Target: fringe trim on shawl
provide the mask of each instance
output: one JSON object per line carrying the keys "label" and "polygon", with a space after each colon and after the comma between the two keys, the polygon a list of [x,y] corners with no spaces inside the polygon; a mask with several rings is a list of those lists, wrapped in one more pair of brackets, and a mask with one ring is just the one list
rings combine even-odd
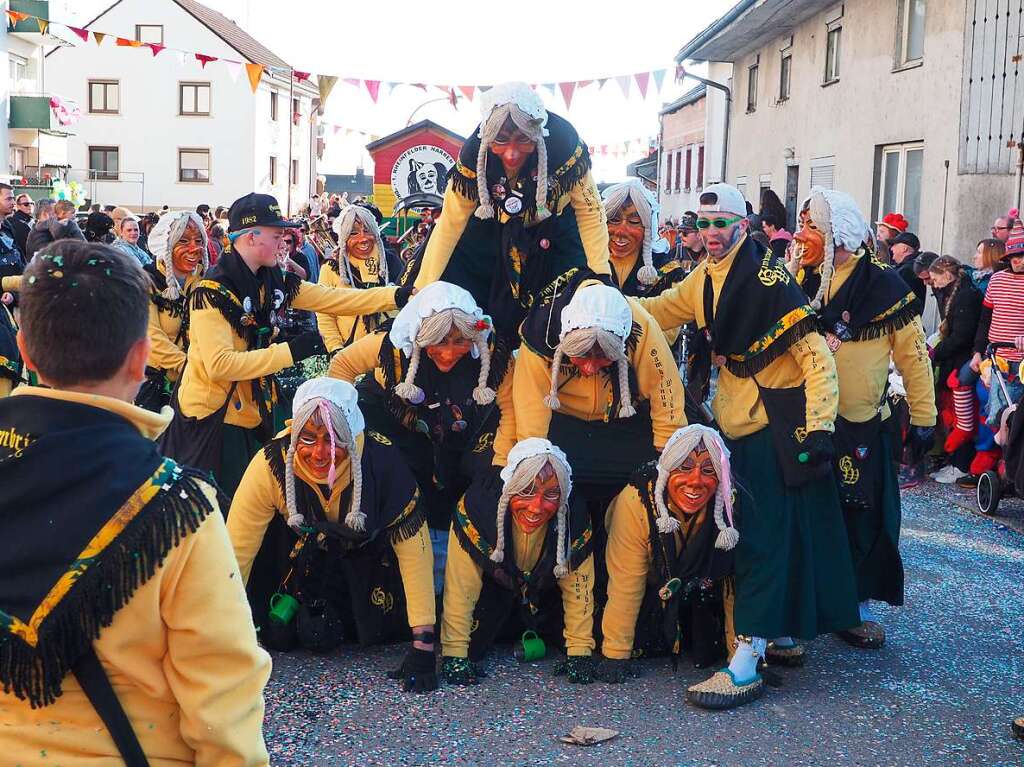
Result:
{"label": "fringe trim on shawl", "polygon": [[[178,546],[187,536],[196,532],[200,525],[215,508],[206,497],[198,481],[210,482],[205,475],[193,469],[183,468],[180,477],[158,493],[122,532],[84,572],[68,594],[56,605],[41,625],[39,642],[35,648],[10,633],[0,634],[0,679],[5,693],[13,692],[18,699],[28,699],[33,708],[49,706],[62,694],[62,683],[82,654],[112,621],[115,615],[154,574],[169,552]],[[178,467],[173,461],[166,459],[160,470]],[[221,493],[217,490],[219,502],[226,502]]]}
{"label": "fringe trim on shawl", "polygon": [[740,378],[748,378],[760,372],[781,356],[794,344],[809,334],[819,331],[817,316],[812,314],[805,317],[779,335],[762,351],[756,355],[746,360],[737,360],[730,357],[726,358],[725,367],[734,375]]}

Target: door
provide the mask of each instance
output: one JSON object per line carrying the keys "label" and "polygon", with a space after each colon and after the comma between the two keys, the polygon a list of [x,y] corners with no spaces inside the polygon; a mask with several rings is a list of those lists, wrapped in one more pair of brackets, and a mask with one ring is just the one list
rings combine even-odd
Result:
{"label": "door", "polygon": [[786,176],[785,201],[787,220],[787,229],[791,232],[796,232],[797,205],[799,177],[799,165],[792,165],[787,167]]}

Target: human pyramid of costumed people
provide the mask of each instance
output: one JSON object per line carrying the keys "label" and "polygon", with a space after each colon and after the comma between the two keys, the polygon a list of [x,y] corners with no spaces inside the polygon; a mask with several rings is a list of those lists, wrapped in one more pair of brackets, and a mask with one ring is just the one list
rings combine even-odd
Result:
{"label": "human pyramid of costumed people", "polygon": [[[524,661],[565,651],[556,671],[572,683],[624,683],[637,673],[637,658],[687,657],[710,676],[687,690],[687,701],[710,710],[736,707],[761,697],[771,668],[803,666],[807,641],[832,631],[857,648],[881,648],[886,636],[869,603],[904,601],[894,434],[885,395],[891,359],[905,380],[914,441],[929,443],[936,414],[926,342],[906,284],[874,256],[869,226],[848,194],[815,188],[801,207],[799,247],[821,267],[807,285],[747,233],[746,203],[736,188],[718,183],[703,189],[696,220],[707,254],[690,272],[659,250],[656,199],[635,179],[599,193],[591,175],[589,150],[569,121],[547,111],[528,86],[511,82],[482,94],[483,119],[451,171],[441,217],[403,273],[389,269],[377,222],[363,207],[349,205],[338,219],[339,249],[314,285],[278,267],[276,242],[290,226],[271,197],[252,193],[230,208],[230,250],[207,269],[203,226],[192,213],[165,214],[151,236],[150,354],[141,404],[175,413],[159,444],[164,455],[213,477],[230,500],[226,525],[263,646],[328,652],[346,640],[365,645],[412,638],[394,678],[407,690],[429,691],[446,684],[486,684],[482,660],[498,641],[510,640]],[[289,412],[274,375],[304,359],[330,353],[329,374],[299,385]],[[274,318],[287,307],[316,313],[320,330],[277,342]],[[710,409],[705,404],[713,369],[718,379]]]}

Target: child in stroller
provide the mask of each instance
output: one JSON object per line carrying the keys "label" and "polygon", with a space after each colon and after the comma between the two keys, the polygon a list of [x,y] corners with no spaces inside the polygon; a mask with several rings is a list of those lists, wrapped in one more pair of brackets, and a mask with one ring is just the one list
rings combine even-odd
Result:
{"label": "child in stroller", "polygon": [[1021,385],[1024,363],[1013,363],[1019,370],[1003,369],[1002,361],[996,355],[997,349],[1015,347],[1013,343],[989,343],[985,357],[990,366],[988,425],[995,430],[995,444],[1001,448],[1002,454],[996,465],[980,474],[976,492],[979,511],[987,515],[995,513],[1002,498],[1024,489],[1024,463],[1021,458],[1024,451],[1024,418],[1016,414],[1024,395],[1024,389]]}

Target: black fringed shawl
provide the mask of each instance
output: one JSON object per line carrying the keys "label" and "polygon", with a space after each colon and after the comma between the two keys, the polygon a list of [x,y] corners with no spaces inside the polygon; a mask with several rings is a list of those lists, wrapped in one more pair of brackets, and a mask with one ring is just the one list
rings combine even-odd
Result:
{"label": "black fringed shawl", "polygon": [[[548,112],[547,130],[549,134],[544,140],[546,145],[549,177],[548,208],[557,213],[557,201],[585,177],[591,168],[590,152],[586,144],[581,140],[572,124],[558,115]],[[464,143],[456,163],[449,173],[449,181],[460,194],[468,199],[477,200],[477,160],[480,145],[478,125],[468,140]],[[519,175],[524,181],[523,189],[523,217],[531,221],[536,215],[536,187],[537,155],[534,151]],[[487,167],[488,188],[498,183],[505,173],[499,158],[488,152]]]}
{"label": "black fringed shawl", "polygon": [[[496,542],[497,524],[496,513],[503,486],[499,471],[496,467],[485,474],[478,476],[457,505],[453,528],[461,545],[484,572],[504,587],[519,592],[533,605],[539,605],[542,593],[556,583],[553,571],[556,562],[557,516],[553,516],[549,522],[540,557],[529,572],[522,571],[515,561],[512,527],[514,523],[511,512],[506,511],[504,562],[497,563],[490,559]],[[574,493],[569,500],[566,537],[570,544],[570,570],[580,567],[593,550],[593,532],[589,514],[583,500]]]}
{"label": "black fringed shawl", "polygon": [[16,383],[20,381],[22,365],[16,342],[17,328],[9,311],[5,306],[0,306],[0,378],[6,378]]}
{"label": "black fringed shawl", "polygon": [[28,395],[0,401],[0,487],[4,487],[0,507],[0,682],[4,690],[29,701],[33,708],[50,705],[61,695],[63,679],[132,595],[151,578],[169,553],[215,510],[203,490],[202,475],[159,455],[155,444],[141,436],[136,427],[119,415],[92,406]]}
{"label": "black fringed shawl", "polygon": [[710,275],[705,273],[703,301],[706,326],[710,332],[713,354],[724,357],[724,365],[735,376],[745,378],[755,375],[781,356],[795,343],[818,328],[817,319],[803,292],[782,263],[768,250],[749,237],[745,237],[735,256],[718,298],[717,307],[713,303],[713,287]]}
{"label": "black fringed shawl", "polygon": [[[351,504],[352,484],[343,492],[339,504],[339,522],[330,522],[313,488],[296,475],[296,507],[310,525],[339,544],[344,553],[376,542],[398,543],[416,534],[426,521],[426,510],[411,472],[405,467],[404,460],[388,438],[374,431],[366,431],[361,458],[362,485],[360,511],[366,514],[365,532],[357,532],[343,523]],[[290,439],[290,431],[272,440],[263,448],[265,457],[283,496],[287,495],[285,485],[285,461]]]}
{"label": "black fringed shawl", "polygon": [[[599,279],[594,273],[584,267],[571,270],[548,286],[536,297],[533,306],[520,326],[520,335],[523,345],[551,364],[561,331],[561,310],[568,305],[584,281]],[[618,376],[614,365],[601,370],[599,374],[611,383],[612,389],[612,400],[607,412],[617,413],[621,399]],[[625,352],[627,359],[631,359],[642,335],[642,327],[633,321],[630,334],[625,341]],[[579,371],[567,357],[563,357],[559,373],[565,380],[579,376]],[[631,392],[635,392],[633,404],[637,404],[638,386],[635,372],[631,364],[628,375]]]}
{"label": "black fringed shawl", "polygon": [[874,339],[898,330],[911,323],[917,314],[914,304],[915,296],[895,270],[875,258],[874,254],[862,248],[854,255],[859,259],[851,274],[819,312],[822,333],[832,333],[841,341],[861,341]]}

